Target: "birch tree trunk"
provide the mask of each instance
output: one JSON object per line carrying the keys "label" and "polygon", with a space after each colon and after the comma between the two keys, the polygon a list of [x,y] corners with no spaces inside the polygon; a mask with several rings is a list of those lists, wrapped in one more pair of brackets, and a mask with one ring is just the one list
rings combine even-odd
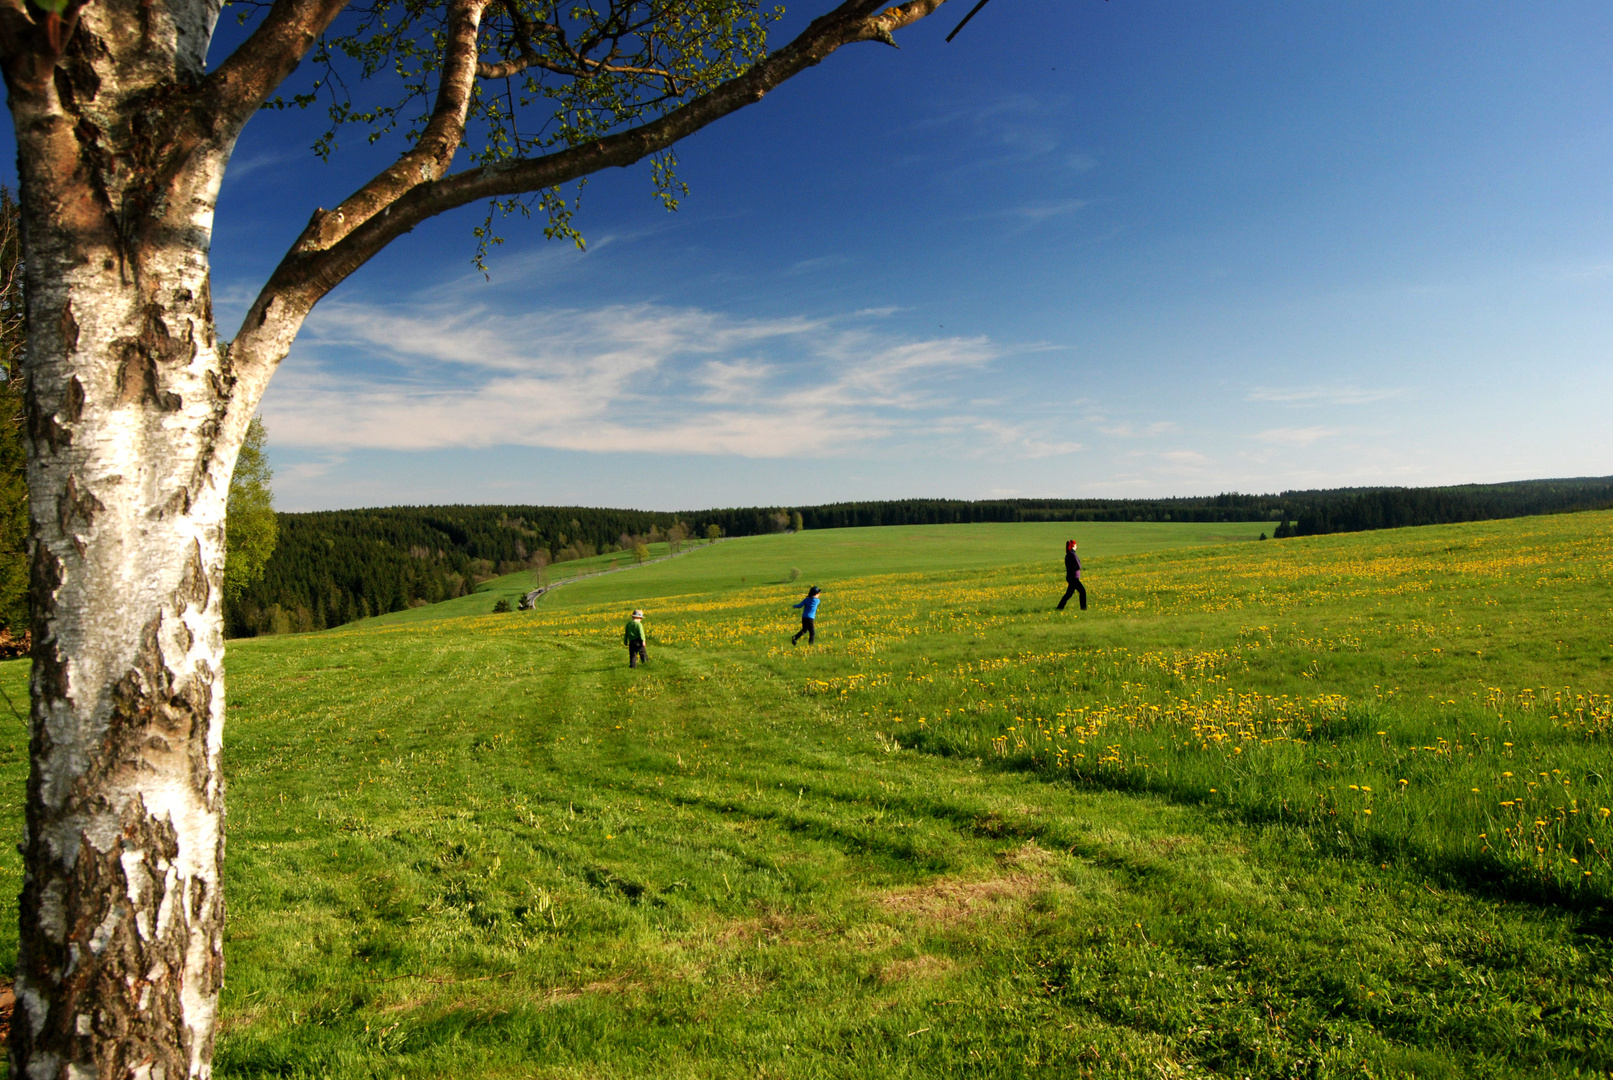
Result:
{"label": "birch tree trunk", "polygon": [[231,143],[173,142],[173,88],[197,80],[218,5],[201,0],[164,6],[103,3],[88,6],[59,66],[6,71],[18,136],[28,273],[27,430],[31,445],[33,636],[31,775],[27,795],[20,952],[11,1047],[13,1074],[22,1078],[209,1076],[214,1012],[223,974],[220,868],[224,839],[220,757],[224,698],[221,594],[226,489],[242,425],[225,423],[232,373],[213,331],[207,261],[216,192]]}

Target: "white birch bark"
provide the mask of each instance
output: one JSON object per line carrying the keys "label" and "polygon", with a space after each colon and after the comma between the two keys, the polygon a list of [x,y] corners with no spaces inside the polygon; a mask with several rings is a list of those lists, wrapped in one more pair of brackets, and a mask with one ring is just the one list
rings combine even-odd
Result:
{"label": "white birch bark", "polygon": [[[220,761],[224,712],[221,592],[226,491],[240,432],[222,426],[232,378],[212,325],[207,260],[215,200],[229,145],[204,148],[172,168],[156,146],[142,145],[142,124],[162,116],[150,93],[164,82],[197,78],[217,7],[204,1],[144,8],[144,22],[123,4],[90,5],[83,13],[75,48],[54,78],[10,89],[21,149],[30,331],[26,364],[35,609],[32,732],[20,951],[11,1046],[14,1075],[33,1078],[210,1076],[214,1017],[223,975],[223,785]],[[74,182],[64,183],[59,165],[68,153],[77,158]]]}

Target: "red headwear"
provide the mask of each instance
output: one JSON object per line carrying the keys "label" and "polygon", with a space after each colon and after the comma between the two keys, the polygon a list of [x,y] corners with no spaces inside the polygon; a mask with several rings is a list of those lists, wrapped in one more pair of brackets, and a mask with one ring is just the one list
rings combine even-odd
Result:
{"label": "red headwear", "polygon": [[1067,551],[1072,550],[1076,547],[1076,541],[1072,539],[1067,541],[1066,548]]}

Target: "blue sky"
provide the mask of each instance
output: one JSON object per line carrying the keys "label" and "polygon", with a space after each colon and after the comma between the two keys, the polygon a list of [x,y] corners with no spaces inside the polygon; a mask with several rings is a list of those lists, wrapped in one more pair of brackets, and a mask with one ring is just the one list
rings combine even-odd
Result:
{"label": "blue sky", "polygon": [[[968,8],[956,2],[888,46],[854,46],[678,148],[691,195],[670,215],[653,199],[646,169],[595,178],[577,220],[590,243],[586,255],[512,220],[486,280],[470,264],[475,209],[439,220],[404,238],[320,304],[263,403],[281,509],[443,502],[574,503],[668,509],[912,496],[1150,496],[1370,484],[1428,484],[1613,473],[1613,76],[1613,6],[1601,3],[1293,3],[993,0],[950,45],[941,40]],[[380,152],[349,138],[331,165],[313,159],[314,116],[277,112],[249,125],[221,194],[215,243],[215,294],[225,335],[315,205],[331,206],[381,164]],[[775,41],[829,5],[795,4]]]}

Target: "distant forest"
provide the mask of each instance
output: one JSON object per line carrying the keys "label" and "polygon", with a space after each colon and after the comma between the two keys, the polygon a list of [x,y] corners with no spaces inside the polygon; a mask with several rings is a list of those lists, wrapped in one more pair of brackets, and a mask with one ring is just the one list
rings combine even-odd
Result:
{"label": "distant forest", "polygon": [[789,508],[737,508],[674,513],[571,507],[463,506],[386,508],[279,515],[280,541],[261,579],[227,607],[228,631],[235,636],[328,628],[361,618],[466,594],[491,577],[672,538],[752,535],[791,530],[893,525],[1042,521],[1272,522],[1274,537],[1460,522],[1613,507],[1613,476],[1430,488],[1357,488],[1148,500],[1101,499],[907,500],[857,502]]}

